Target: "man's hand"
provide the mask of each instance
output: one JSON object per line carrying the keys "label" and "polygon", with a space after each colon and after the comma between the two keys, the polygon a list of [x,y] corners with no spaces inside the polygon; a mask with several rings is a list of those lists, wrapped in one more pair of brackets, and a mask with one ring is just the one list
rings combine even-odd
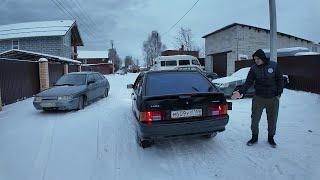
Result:
{"label": "man's hand", "polygon": [[243,94],[240,94],[239,91],[237,91],[233,92],[233,95],[231,97],[231,99],[236,100],[234,99],[239,99],[243,97]]}

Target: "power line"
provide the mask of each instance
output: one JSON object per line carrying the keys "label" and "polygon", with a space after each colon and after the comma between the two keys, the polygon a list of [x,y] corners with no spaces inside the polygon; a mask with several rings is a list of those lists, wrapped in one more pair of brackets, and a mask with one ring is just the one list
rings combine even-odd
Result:
{"label": "power line", "polygon": [[[71,14],[73,14],[80,23],[83,24],[83,25],[88,32],[93,36],[96,36],[95,31],[91,29],[91,26],[86,22],[84,18],[81,17],[81,14],[78,14],[77,11],[72,8],[72,5],[70,5],[64,0],[57,0],[55,1],[60,1],[62,6],[65,6],[62,4],[65,4],[66,9],[68,9]],[[75,6],[74,6],[75,8],[77,7]]]}
{"label": "power line", "polygon": [[91,17],[82,7],[78,0],[73,0],[77,6],[78,6],[80,10],[85,16],[94,26],[98,26],[96,23]]}
{"label": "power line", "polygon": [[170,29],[161,35],[163,36],[165,35],[172,30],[184,17],[193,9],[200,0],[197,0],[193,5],[180,19],[173,25],[169,28]]}
{"label": "power line", "polygon": [[[72,12],[67,9],[60,1],[56,0],[51,0],[62,12],[68,15],[74,19],[78,19],[72,14]],[[87,30],[85,26],[85,29],[84,29],[89,39],[89,36],[93,36],[93,33]]]}
{"label": "power line", "polygon": [[74,4],[69,1],[64,0],[60,0],[58,1],[64,2],[65,5],[69,8],[71,12],[73,12],[78,19],[80,21],[85,25],[87,29],[89,29],[91,33],[95,34],[95,32],[92,28],[93,26],[89,23],[92,23],[88,21],[86,17],[88,17],[82,13],[81,12],[76,9],[78,9],[76,4]]}

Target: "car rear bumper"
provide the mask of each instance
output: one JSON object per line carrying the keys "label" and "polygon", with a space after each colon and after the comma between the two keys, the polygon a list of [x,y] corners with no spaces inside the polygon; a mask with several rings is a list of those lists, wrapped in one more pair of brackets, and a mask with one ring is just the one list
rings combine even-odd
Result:
{"label": "car rear bumper", "polygon": [[171,123],[166,123],[148,124],[142,123],[137,121],[137,132],[140,138],[143,139],[158,139],[174,137],[183,136],[187,136],[207,134],[215,132],[219,132],[224,131],[229,119],[229,116],[225,116],[221,117],[212,117],[201,120],[185,122]]}
{"label": "car rear bumper", "polygon": [[[79,100],[78,98],[74,98],[74,99],[67,101],[50,100],[34,101],[33,102],[34,107],[38,110],[71,110],[76,109],[78,108]],[[51,105],[48,105],[49,104]]]}

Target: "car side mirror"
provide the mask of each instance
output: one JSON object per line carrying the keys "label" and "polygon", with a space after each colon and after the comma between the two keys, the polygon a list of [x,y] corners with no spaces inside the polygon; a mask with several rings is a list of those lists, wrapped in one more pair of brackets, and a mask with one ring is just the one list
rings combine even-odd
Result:
{"label": "car side mirror", "polygon": [[86,84],[89,85],[95,83],[95,81],[90,81]]}
{"label": "car side mirror", "polygon": [[127,87],[127,89],[132,89],[133,88],[133,84],[128,84]]}

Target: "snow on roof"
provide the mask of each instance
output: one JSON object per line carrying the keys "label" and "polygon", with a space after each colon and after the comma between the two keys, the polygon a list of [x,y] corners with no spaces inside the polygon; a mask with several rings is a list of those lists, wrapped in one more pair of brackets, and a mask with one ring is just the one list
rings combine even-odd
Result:
{"label": "snow on roof", "polygon": [[[304,52],[308,52],[309,50],[308,48],[302,47],[291,47],[289,48],[281,48],[276,51],[279,53],[291,52],[295,51]],[[262,50],[266,53],[269,53],[270,51],[270,49],[264,49]]]}
{"label": "snow on roof", "polygon": [[58,60],[59,61],[71,63],[80,64],[82,63],[79,61],[68,58],[63,57],[59,56],[56,56],[43,53],[29,51],[21,50],[13,49],[11,50],[10,50],[0,53],[0,56],[11,52],[19,52],[23,53],[36,55],[41,56],[43,56],[45,58],[53,58]]}
{"label": "snow on roof", "polygon": [[108,58],[108,51],[78,51],[78,59],[91,59],[104,58]]}
{"label": "snow on roof", "polygon": [[61,20],[59,21],[50,21],[30,22],[13,24],[3,25],[0,26],[0,40],[3,39],[8,39],[21,38],[29,37],[50,36],[61,36],[65,35],[74,24],[76,22],[73,20]]}
{"label": "snow on roof", "polygon": [[160,60],[192,60],[197,59],[196,57],[189,55],[173,55],[171,56],[160,56],[155,59],[155,61]]}
{"label": "snow on roof", "polygon": [[295,56],[299,56],[312,55],[320,55],[320,53],[314,52],[299,52],[295,54]]}

